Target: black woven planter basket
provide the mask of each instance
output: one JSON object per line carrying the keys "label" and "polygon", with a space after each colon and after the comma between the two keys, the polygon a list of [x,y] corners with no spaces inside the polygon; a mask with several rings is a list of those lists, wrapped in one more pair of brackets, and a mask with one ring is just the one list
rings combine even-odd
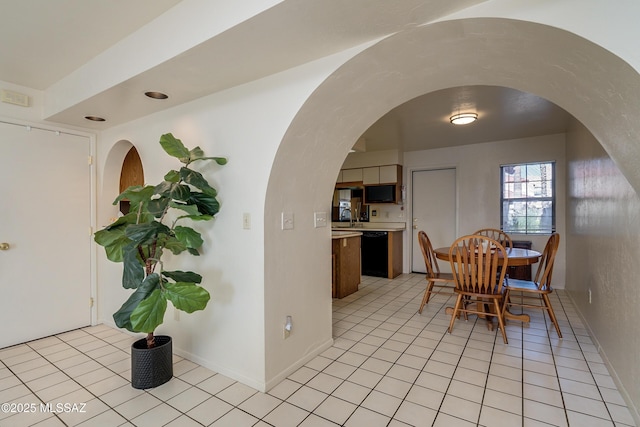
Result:
{"label": "black woven planter basket", "polygon": [[146,338],[141,339],[133,343],[131,349],[131,379],[132,387],[138,389],[147,389],[159,386],[169,381],[173,375],[172,344],[171,337],[167,336],[155,335],[156,346],[151,349],[147,348]]}

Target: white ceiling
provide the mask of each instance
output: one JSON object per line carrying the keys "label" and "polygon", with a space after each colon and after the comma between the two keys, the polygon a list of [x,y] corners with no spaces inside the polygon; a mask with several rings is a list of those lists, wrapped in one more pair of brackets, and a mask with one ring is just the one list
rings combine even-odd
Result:
{"label": "white ceiling", "polygon": [[[398,3],[381,0],[323,0],[289,0],[280,3],[249,20],[173,58],[46,118],[53,122],[99,130],[239,84],[268,75],[403,29],[410,26],[433,20],[482,1],[478,0],[404,0]],[[45,90],[118,43],[181,2],[177,0],[0,0],[3,22],[0,28],[0,39],[5,41],[0,46],[0,80],[34,89]],[[397,148],[404,151],[518,138],[565,132],[569,115],[550,102],[532,95],[502,87],[472,86],[446,89],[428,94],[416,94],[416,98],[394,109],[381,118],[363,135],[367,151]],[[458,109],[478,112],[479,121],[463,127],[450,125],[448,117]],[[154,102],[139,95],[147,90],[160,90],[171,95],[168,101]],[[106,123],[90,123],[82,118],[88,114],[108,117]]]}

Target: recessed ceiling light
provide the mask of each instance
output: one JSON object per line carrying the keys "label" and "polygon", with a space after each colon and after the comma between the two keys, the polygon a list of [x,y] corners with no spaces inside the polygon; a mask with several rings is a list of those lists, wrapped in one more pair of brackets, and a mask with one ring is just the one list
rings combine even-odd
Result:
{"label": "recessed ceiling light", "polygon": [[146,96],[153,99],[160,99],[160,100],[169,98],[167,97],[169,96],[161,92],[155,91],[149,91],[145,92],[145,96]]}
{"label": "recessed ceiling light", "polygon": [[471,123],[477,120],[478,116],[477,113],[459,113],[461,114],[456,114],[450,117],[450,121],[452,124],[459,125],[463,125]]}
{"label": "recessed ceiling light", "polygon": [[101,117],[95,116],[88,115],[90,116],[85,116],[84,118],[91,121],[102,122],[106,121],[107,120]]}

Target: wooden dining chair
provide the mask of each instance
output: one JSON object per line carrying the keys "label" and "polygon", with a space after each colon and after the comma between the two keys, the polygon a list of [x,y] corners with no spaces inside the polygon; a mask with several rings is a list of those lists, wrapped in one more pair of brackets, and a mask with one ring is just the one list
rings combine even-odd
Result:
{"label": "wooden dining chair", "polygon": [[[524,308],[532,308],[541,309],[547,312],[551,321],[554,325],[559,338],[563,338],[549,296],[553,291],[551,284],[554,263],[560,240],[559,233],[552,233],[547,242],[543,251],[534,280],[533,281],[514,279],[509,278],[506,282],[505,301],[503,308],[503,314],[509,307],[516,306]],[[513,302],[515,292],[520,302],[517,303]]]}
{"label": "wooden dining chair", "polygon": [[511,238],[508,234],[501,230],[492,228],[484,228],[472,233],[475,235],[480,235],[488,237],[497,241],[503,245],[507,249],[513,249],[513,243]]}
{"label": "wooden dining chair", "polygon": [[[454,293],[458,294],[448,330],[451,334],[456,319],[460,313],[497,317],[505,345],[508,343],[503,316],[503,285],[508,259],[506,249],[498,241],[488,237],[479,235],[469,235],[458,238],[451,246],[449,250],[449,257],[455,285]],[[476,304],[472,299],[476,299],[480,303]]]}
{"label": "wooden dining chair", "polygon": [[[423,298],[418,312],[421,314],[424,307],[428,302],[432,293],[439,293],[448,288],[451,294],[453,294],[453,275],[450,273],[442,273],[440,271],[433,247],[427,234],[422,230],[418,232],[419,244],[422,252],[426,268],[426,278],[427,284]],[[438,288],[437,292],[432,291],[434,287]]]}

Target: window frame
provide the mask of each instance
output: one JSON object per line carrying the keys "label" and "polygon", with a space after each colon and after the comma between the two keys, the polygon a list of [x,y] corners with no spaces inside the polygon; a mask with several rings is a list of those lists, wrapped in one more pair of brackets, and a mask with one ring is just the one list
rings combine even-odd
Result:
{"label": "window frame", "polygon": [[[550,234],[556,231],[556,161],[537,161],[533,162],[513,163],[500,165],[500,229],[505,232],[511,234],[534,235],[545,235]],[[531,197],[505,198],[505,168],[517,166],[524,167],[535,165],[540,165],[544,164],[551,164],[551,185],[552,197]],[[542,230],[538,232],[533,232],[525,225],[525,230],[505,230],[505,210],[504,212],[505,201],[525,202],[524,203],[535,201],[551,201],[551,229]]]}

